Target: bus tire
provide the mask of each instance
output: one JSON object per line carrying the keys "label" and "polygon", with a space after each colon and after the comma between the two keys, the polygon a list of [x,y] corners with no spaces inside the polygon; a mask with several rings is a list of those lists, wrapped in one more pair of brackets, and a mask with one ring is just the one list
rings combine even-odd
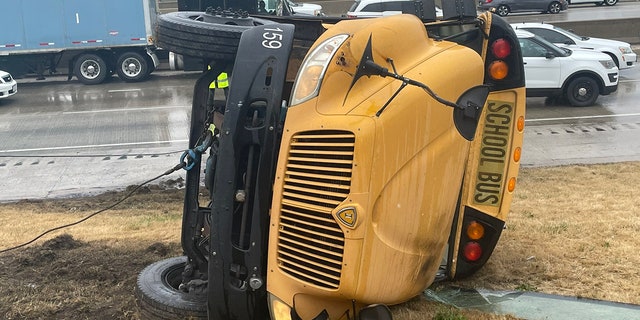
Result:
{"label": "bus tire", "polygon": [[157,24],[156,41],[158,46],[169,51],[186,56],[223,61],[234,61],[240,38],[243,31],[258,25],[271,24],[275,22],[269,20],[251,17],[234,16],[226,12],[215,12],[211,11],[201,12],[180,11],[160,15]]}
{"label": "bus tire", "polygon": [[148,266],[142,270],[138,277],[136,289],[136,297],[140,308],[140,312],[144,319],[206,319],[207,315],[207,297],[206,293],[187,293],[178,289],[187,259],[186,255],[167,259],[156,262]]}

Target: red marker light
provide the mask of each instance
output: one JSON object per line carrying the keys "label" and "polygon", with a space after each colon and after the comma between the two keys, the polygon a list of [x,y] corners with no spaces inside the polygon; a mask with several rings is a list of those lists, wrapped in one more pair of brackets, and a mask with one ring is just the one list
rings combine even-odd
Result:
{"label": "red marker light", "polygon": [[476,242],[469,242],[465,245],[463,253],[465,258],[465,259],[471,262],[475,262],[479,260],[481,258],[482,254],[482,249],[480,245]]}
{"label": "red marker light", "polygon": [[503,59],[510,55],[511,53],[511,49],[512,49],[510,44],[507,40],[503,39],[497,39],[492,43],[491,50],[494,56],[498,58],[499,59]]}

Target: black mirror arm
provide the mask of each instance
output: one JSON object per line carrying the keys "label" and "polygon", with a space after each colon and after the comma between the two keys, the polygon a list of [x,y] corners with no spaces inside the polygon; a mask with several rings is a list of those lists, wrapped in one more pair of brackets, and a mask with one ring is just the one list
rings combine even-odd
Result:
{"label": "black mirror arm", "polygon": [[[371,60],[367,60],[364,64],[365,68],[373,70],[375,74],[377,74],[382,77],[386,77],[388,76],[403,82],[403,84],[400,89],[404,88],[407,84],[422,88],[426,92],[434,99],[439,102],[455,109],[460,109],[464,110],[467,106],[461,106],[453,102],[447,100],[440,97],[432,91],[429,87],[422,83],[402,76],[396,73],[389,72],[388,69],[381,66]],[[396,96],[399,91],[399,89],[394,95],[390,101]],[[377,116],[384,108],[377,112]],[[388,103],[385,104],[385,108]]]}

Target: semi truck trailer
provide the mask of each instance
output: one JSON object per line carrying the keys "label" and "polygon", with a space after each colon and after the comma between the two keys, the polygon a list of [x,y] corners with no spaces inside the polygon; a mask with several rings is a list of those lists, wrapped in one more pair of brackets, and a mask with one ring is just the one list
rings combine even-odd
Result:
{"label": "semi truck trailer", "polygon": [[14,0],[11,5],[3,7],[3,31],[0,35],[0,69],[8,71],[16,77],[34,73],[40,80],[47,76],[66,72],[70,80],[74,75],[83,84],[100,84],[116,73],[123,81],[132,82],[145,80],[158,64],[158,59],[155,54],[154,40],[152,36],[157,14],[155,0]]}

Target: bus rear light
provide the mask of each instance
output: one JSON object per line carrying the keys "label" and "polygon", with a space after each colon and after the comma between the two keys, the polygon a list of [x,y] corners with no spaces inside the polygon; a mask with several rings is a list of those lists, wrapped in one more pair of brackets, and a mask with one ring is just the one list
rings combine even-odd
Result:
{"label": "bus rear light", "polygon": [[491,47],[491,51],[494,56],[499,59],[504,59],[510,55],[511,53],[511,44],[506,40],[501,38],[493,42]]}
{"label": "bus rear light", "polygon": [[482,256],[482,248],[479,243],[475,242],[468,242],[464,247],[463,253],[466,260],[470,262],[475,262],[479,260]]}
{"label": "bus rear light", "polygon": [[468,238],[472,240],[477,240],[481,239],[484,235],[485,229],[484,231],[484,226],[476,221],[472,221],[467,227],[467,230],[466,230]]}
{"label": "bus rear light", "polygon": [[509,192],[513,192],[515,190],[516,182],[516,178],[512,176],[508,182],[508,190]]}
{"label": "bus rear light", "polygon": [[509,71],[509,67],[508,66],[504,61],[498,60],[493,62],[489,65],[489,69],[488,71],[491,78],[495,80],[501,80],[507,77]]}

